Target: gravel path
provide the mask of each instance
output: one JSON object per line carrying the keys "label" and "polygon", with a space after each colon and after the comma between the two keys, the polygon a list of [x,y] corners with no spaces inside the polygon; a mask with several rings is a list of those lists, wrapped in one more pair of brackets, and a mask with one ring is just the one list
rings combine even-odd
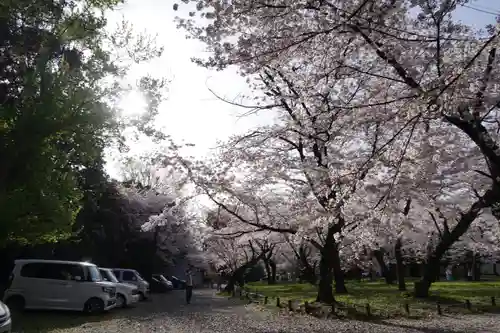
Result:
{"label": "gravel path", "polygon": [[215,296],[212,290],[197,290],[194,294],[193,304],[184,305],[183,292],[175,291],[166,295],[155,295],[152,301],[141,303],[135,308],[112,311],[106,315],[91,317],[73,313],[34,312],[26,314],[17,320],[18,326],[13,332],[90,333],[140,333],[158,332],[193,333],[201,332],[208,333],[312,333],[352,332],[361,333],[472,333],[476,332],[489,333],[500,333],[500,315],[472,315],[460,318],[447,316],[435,319],[423,320],[388,320],[376,323],[347,320],[331,320],[317,319],[309,316],[281,314],[269,311],[261,311],[250,305],[244,305],[232,300]]}

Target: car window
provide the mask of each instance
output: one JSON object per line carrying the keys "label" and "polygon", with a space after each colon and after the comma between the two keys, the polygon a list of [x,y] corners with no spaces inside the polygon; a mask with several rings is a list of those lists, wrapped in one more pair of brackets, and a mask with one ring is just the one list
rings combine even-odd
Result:
{"label": "car window", "polygon": [[42,264],[42,267],[38,274],[38,277],[45,279],[64,280],[64,276],[62,270],[62,265],[55,264],[51,263],[44,263],[46,264]]}
{"label": "car window", "polygon": [[43,263],[27,263],[29,264],[25,264],[21,269],[20,274],[23,277],[39,278],[40,272],[43,267]]}
{"label": "car window", "polygon": [[108,281],[112,282],[111,281],[111,280],[108,274],[108,271],[100,269],[99,272],[100,272],[103,279],[103,280]]}
{"label": "car window", "polygon": [[118,280],[122,279],[121,278],[121,274],[120,276],[121,271],[117,270],[113,270],[113,273]]}
{"label": "car window", "polygon": [[104,280],[115,283],[116,283],[120,282],[118,280],[112,271],[104,269],[100,269],[101,276],[102,276]]}
{"label": "car window", "polygon": [[145,281],[145,279],[138,273],[140,272],[134,271],[133,271],[137,279],[138,278],[140,280]]}
{"label": "car window", "polygon": [[34,277],[46,279],[61,280],[75,280],[76,275],[81,278],[84,276],[82,268],[80,265],[68,264],[46,263],[35,263],[39,267],[33,266],[28,268],[21,272],[22,276],[24,274],[30,275]]}
{"label": "car window", "polygon": [[63,274],[64,279],[69,280],[83,280],[85,276],[85,273],[83,268],[82,265],[74,264],[64,264],[66,265],[61,265],[63,266],[61,270]]}
{"label": "car window", "polygon": [[135,273],[131,271],[123,271],[123,280],[126,281],[137,281],[137,277]]}
{"label": "car window", "polygon": [[95,282],[102,281],[102,277],[97,267],[92,265],[93,266],[87,266],[86,265],[88,274],[87,279],[89,281]]}

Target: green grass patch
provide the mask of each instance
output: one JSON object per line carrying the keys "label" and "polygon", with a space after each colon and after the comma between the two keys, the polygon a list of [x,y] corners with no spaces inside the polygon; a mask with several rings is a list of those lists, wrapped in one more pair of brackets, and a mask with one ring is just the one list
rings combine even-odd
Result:
{"label": "green grass patch", "polygon": [[[500,281],[476,282],[466,282],[458,281],[434,283],[431,288],[431,296],[426,299],[415,299],[410,295],[413,288],[413,282],[407,282],[407,292],[398,291],[397,285],[388,285],[381,281],[367,282],[347,281],[348,295],[335,295],[337,301],[347,308],[349,313],[353,312],[366,313],[366,304],[369,304],[373,315],[383,317],[391,317],[405,315],[404,304],[409,303],[410,316],[419,317],[437,313],[437,302],[441,304],[442,312],[469,313],[465,306],[465,301],[469,300],[472,305],[472,311],[491,311],[495,309],[491,304],[491,297],[495,296],[500,309]],[[303,302],[307,301],[311,303],[315,301],[317,288],[309,284],[286,284],[268,285],[264,283],[250,283],[251,292],[255,290],[264,295],[274,298],[279,297],[284,303],[291,299]]]}
{"label": "green grass patch", "polygon": [[219,296],[230,297],[231,295],[231,293],[229,292],[224,291],[221,291],[217,292],[218,297]]}

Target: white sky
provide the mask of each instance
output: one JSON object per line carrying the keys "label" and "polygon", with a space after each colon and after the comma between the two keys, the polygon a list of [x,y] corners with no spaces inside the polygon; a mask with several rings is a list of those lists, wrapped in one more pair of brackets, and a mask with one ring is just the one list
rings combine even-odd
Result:
{"label": "white sky", "polygon": [[[200,158],[216,145],[217,140],[223,140],[232,134],[243,131],[265,121],[258,119],[263,118],[269,121],[272,117],[253,116],[241,118],[237,116],[249,110],[233,106],[218,99],[209,91],[208,87],[224,98],[241,102],[238,98],[242,94],[251,94],[244,79],[236,73],[236,69],[229,69],[222,72],[210,71],[200,67],[191,62],[191,57],[204,53],[204,45],[197,41],[185,39],[184,31],[177,29],[174,20],[177,13],[172,9],[173,1],[157,0],[130,0],[121,10],[111,13],[108,18],[111,27],[121,20],[122,16],[134,26],[134,30],[141,32],[145,31],[152,35],[158,34],[157,43],[165,47],[165,51],[162,57],[151,63],[134,68],[134,72],[138,77],[148,72],[156,76],[163,76],[171,79],[168,90],[168,96],[165,102],[161,105],[158,120],[166,133],[170,135],[177,141],[191,142],[197,146],[188,152]],[[141,102],[132,96],[123,102],[125,107],[133,109],[141,106]],[[113,176],[117,176],[116,164],[110,161],[107,170]]]}
{"label": "white sky", "polygon": [[[231,69],[221,72],[208,71],[192,63],[190,57],[202,55],[205,47],[197,41],[185,39],[184,31],[177,29],[174,20],[177,13],[171,8],[176,1],[160,0],[129,0],[127,4],[108,16],[109,22],[112,26],[121,20],[122,16],[133,25],[136,30],[158,35],[157,42],[166,48],[162,57],[151,63],[135,68],[134,72],[139,76],[148,72],[157,75],[164,76],[171,79],[167,100],[160,106],[160,115],[158,121],[176,141],[185,141],[195,144],[196,148],[188,153],[200,157],[207,154],[217,141],[226,139],[229,135],[244,131],[256,125],[271,121],[272,117],[268,114],[251,117],[240,118],[236,116],[246,111],[219,100],[208,90],[207,86],[226,98],[231,100],[237,98],[239,94],[250,94],[243,78],[236,74],[235,70]],[[466,23],[480,26],[494,22],[494,15],[463,7],[457,10],[457,18]],[[478,0],[468,4],[474,8],[491,12],[500,12],[500,0]],[[131,110],[142,107],[139,99],[130,96],[124,103],[125,107]],[[110,160],[107,169],[111,176],[118,177],[116,164]],[[144,147],[135,147],[135,151],[143,151]]]}

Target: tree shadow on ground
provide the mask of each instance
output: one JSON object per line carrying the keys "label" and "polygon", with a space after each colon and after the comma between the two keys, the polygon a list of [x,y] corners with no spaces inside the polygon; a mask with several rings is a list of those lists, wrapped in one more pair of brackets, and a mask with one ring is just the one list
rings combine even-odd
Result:
{"label": "tree shadow on ground", "polygon": [[195,292],[192,304],[186,306],[183,291],[173,291],[165,294],[157,294],[153,295],[151,300],[140,302],[130,308],[120,309],[114,309],[104,314],[90,315],[79,312],[61,311],[25,311],[23,314],[13,315],[13,332],[34,333],[50,332],[57,329],[63,329],[77,327],[81,326],[83,328],[102,322],[103,324],[118,319],[127,319],[132,321],[141,322],[149,321],[157,317],[167,315],[171,317],[184,316],[188,314],[207,313],[218,311],[227,311],[239,303],[234,301],[229,302],[227,298],[217,297],[212,297],[212,292]]}

